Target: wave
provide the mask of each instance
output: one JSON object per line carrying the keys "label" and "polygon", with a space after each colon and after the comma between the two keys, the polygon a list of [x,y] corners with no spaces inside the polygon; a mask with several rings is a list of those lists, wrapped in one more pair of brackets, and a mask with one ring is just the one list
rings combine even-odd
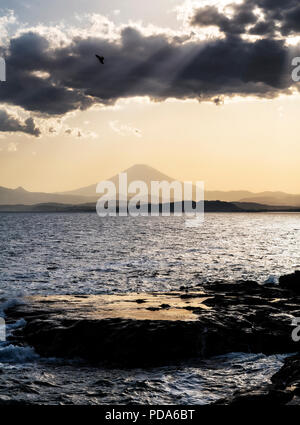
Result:
{"label": "wave", "polygon": [[0,317],[5,317],[5,311],[8,309],[13,307],[17,305],[24,304],[24,300],[23,302],[22,298],[15,298],[3,299],[4,298],[0,299]]}
{"label": "wave", "polygon": [[263,283],[263,284],[274,285],[278,285],[279,281],[278,277],[274,275],[270,275]]}
{"label": "wave", "polygon": [[[6,341],[0,341],[0,364],[7,363],[23,363],[32,361],[38,359],[39,355],[35,352],[33,348],[28,346],[26,347],[21,346],[17,346],[10,344]],[[21,298],[17,298],[3,299],[3,297],[0,301],[0,317],[4,318],[6,317],[5,312],[8,309],[18,305],[25,303]],[[13,323],[9,323],[5,325],[5,331],[6,337],[10,336],[13,330],[26,326],[26,321],[22,318]]]}
{"label": "wave", "polygon": [[25,347],[15,346],[11,344],[9,345],[0,347],[0,363],[18,363],[31,362],[31,361],[39,359],[39,355],[36,353],[32,347]]}

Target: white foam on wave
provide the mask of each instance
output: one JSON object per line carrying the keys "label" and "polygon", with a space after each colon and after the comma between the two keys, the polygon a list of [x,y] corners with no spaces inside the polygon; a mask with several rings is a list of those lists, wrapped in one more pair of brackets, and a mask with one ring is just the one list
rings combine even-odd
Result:
{"label": "white foam on wave", "polygon": [[17,305],[23,304],[24,303],[23,299],[18,297],[19,298],[11,298],[3,300],[3,298],[1,303],[0,301],[0,317],[5,317],[5,311],[10,308],[12,308]]}
{"label": "white foam on wave", "polygon": [[[10,364],[23,363],[33,361],[39,358],[39,355],[35,352],[33,348],[28,346],[26,347],[18,346],[11,344],[6,341],[0,341],[0,364]],[[18,298],[1,299],[0,304],[0,317],[5,318],[6,316],[5,312],[7,309],[24,303],[23,299],[18,297]],[[5,329],[6,337],[11,335],[12,331],[18,328],[24,327],[26,323],[25,319],[22,318],[12,323],[5,324]]]}
{"label": "white foam on wave", "polygon": [[6,325],[8,330],[11,330],[23,327],[25,326],[27,322],[26,321],[24,318],[22,318],[13,323],[9,324]]}
{"label": "white foam on wave", "polygon": [[263,284],[267,284],[276,285],[279,283],[278,277],[273,275],[270,275],[263,283]]}
{"label": "white foam on wave", "polygon": [[11,344],[9,345],[0,347],[0,363],[20,363],[29,362],[34,360],[38,360],[39,356],[34,350],[32,347],[25,347],[15,346]]}

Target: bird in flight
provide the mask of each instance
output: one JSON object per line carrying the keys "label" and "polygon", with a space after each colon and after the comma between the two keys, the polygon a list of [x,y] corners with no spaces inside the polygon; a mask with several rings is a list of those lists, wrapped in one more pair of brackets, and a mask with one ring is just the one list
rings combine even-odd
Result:
{"label": "bird in flight", "polygon": [[97,57],[101,64],[104,64],[104,57],[102,56],[100,56],[96,54],[95,56]]}

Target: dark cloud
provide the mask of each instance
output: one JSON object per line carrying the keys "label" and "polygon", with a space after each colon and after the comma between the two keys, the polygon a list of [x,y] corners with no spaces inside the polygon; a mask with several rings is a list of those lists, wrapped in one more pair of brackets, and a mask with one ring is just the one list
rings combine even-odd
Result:
{"label": "dark cloud", "polygon": [[[162,34],[147,36],[130,27],[124,29],[119,40],[114,42],[99,37],[75,38],[68,46],[52,48],[44,37],[35,33],[26,33],[12,40],[6,52],[7,72],[7,82],[0,87],[0,102],[21,106],[28,111],[51,115],[60,115],[73,110],[84,110],[97,103],[108,105],[123,97],[148,96],[159,101],[171,97],[182,99],[214,99],[226,95],[251,95],[273,97],[291,87],[289,51],[284,42],[270,38],[253,42],[244,40],[239,37],[240,30],[248,22],[253,21],[253,17],[245,5],[240,5],[236,12],[239,18],[235,28],[225,39],[197,42],[189,40],[185,43],[181,43]],[[210,22],[211,14],[225,27],[226,23],[222,21],[217,9],[207,8],[206,22]],[[95,52],[105,55],[105,65],[101,66],[95,57]]]}
{"label": "dark cloud", "polygon": [[[68,62],[66,58],[62,58],[63,52],[59,50],[51,50],[48,41],[43,37],[35,33],[30,32],[11,40],[9,48],[6,54],[7,82],[1,86],[0,97],[0,101],[9,103],[20,106],[27,110],[32,111],[50,114],[62,114],[77,109],[85,109],[93,104],[88,96],[72,87],[66,87],[59,80],[60,77],[56,71],[61,66],[68,66]],[[47,78],[42,78],[34,74],[35,71],[42,71],[49,72],[50,76]],[[77,65],[85,66],[77,57]],[[61,73],[68,73],[70,70],[62,68]]]}
{"label": "dark cloud", "polygon": [[284,21],[282,27],[282,32],[285,36],[291,33],[299,34],[300,32],[300,5],[296,6],[298,7],[293,8],[287,12],[284,16]]}
{"label": "dark cloud", "polygon": [[241,34],[245,32],[246,25],[253,24],[257,22],[257,18],[253,12],[252,8],[245,4],[246,5],[237,5],[233,7],[235,13],[233,19],[229,18],[224,14],[219,12],[215,6],[207,6],[196,10],[194,14],[191,19],[191,25],[197,25],[203,27],[211,26],[215,26],[219,27],[220,31],[229,34]]}
{"label": "dark cloud", "polygon": [[36,126],[34,120],[31,118],[29,118],[23,122],[21,121],[17,118],[13,116],[8,114],[6,110],[0,110],[0,132],[22,132],[37,137],[41,134],[40,130]]}
{"label": "dark cloud", "polygon": [[[232,4],[231,8],[233,12],[232,16],[228,17],[223,13],[219,12],[216,7],[210,6],[203,7],[196,10],[191,18],[191,24],[202,27],[213,25],[219,28],[219,30],[227,35],[238,34],[249,34],[261,36],[263,35],[273,37],[277,32],[283,36],[300,33],[300,9],[299,0],[245,0],[240,4]],[[258,17],[255,13],[258,7],[263,17]]]}

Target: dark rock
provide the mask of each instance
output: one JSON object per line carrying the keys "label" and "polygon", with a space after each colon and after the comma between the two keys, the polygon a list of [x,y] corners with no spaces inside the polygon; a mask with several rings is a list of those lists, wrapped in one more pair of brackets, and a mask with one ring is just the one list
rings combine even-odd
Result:
{"label": "dark rock", "polygon": [[279,405],[284,405],[291,401],[294,396],[293,392],[287,391],[276,390],[270,387],[262,387],[254,390],[242,392],[235,394],[227,399],[214,403],[217,405],[228,405],[236,407],[243,406],[259,406],[264,407],[269,406],[276,407]]}
{"label": "dark rock", "polygon": [[143,299],[138,299],[137,298],[136,303],[141,304],[147,302]]}
{"label": "dark rock", "polygon": [[295,356],[289,357],[285,360],[284,366],[271,378],[273,384],[278,388],[285,388],[290,386],[294,386],[300,384],[300,354]]}
{"label": "dark rock", "polygon": [[300,271],[298,270],[291,274],[282,276],[279,279],[279,283],[280,287],[293,292],[300,294]]}
{"label": "dark rock", "polygon": [[[233,352],[247,352],[271,354],[291,353],[300,351],[300,343],[291,339],[293,312],[300,310],[300,295],[283,287],[269,288],[251,281],[242,281],[238,283],[215,282],[203,285],[203,289],[192,290],[187,294],[182,292],[145,294],[101,295],[84,297],[68,296],[28,297],[25,304],[15,306],[7,311],[7,320],[11,321],[23,317],[27,323],[25,327],[14,331],[10,342],[17,344],[28,344],[34,347],[38,354],[46,357],[81,358],[94,363],[101,362],[133,367],[153,365],[165,365],[194,357],[201,358]],[[297,358],[293,363],[287,362],[281,374],[287,373],[290,381],[297,380],[300,369]],[[280,377],[281,386],[276,384],[276,390],[286,390],[286,381]],[[272,395],[272,400],[282,394]]]}

